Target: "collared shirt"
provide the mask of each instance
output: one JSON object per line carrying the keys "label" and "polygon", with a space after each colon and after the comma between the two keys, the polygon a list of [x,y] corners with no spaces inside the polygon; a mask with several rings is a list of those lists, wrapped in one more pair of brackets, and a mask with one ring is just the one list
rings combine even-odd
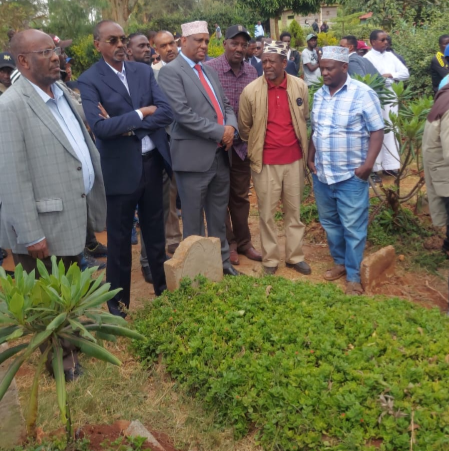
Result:
{"label": "collared shirt", "polygon": [[[122,71],[120,72],[114,68],[105,61],[107,65],[111,68],[118,77],[125,87],[129,95],[130,92],[126,76],[125,64],[122,65]],[[154,143],[149,136],[145,136],[142,140],[142,154],[146,154],[148,152],[152,150],[156,147]],[[145,119],[141,111],[137,109],[136,112],[141,120]]]}
{"label": "collared shirt", "polygon": [[[224,54],[221,56],[207,62],[206,65],[212,67],[218,74],[218,78],[229,101],[234,111],[237,118],[238,118],[240,96],[244,88],[253,81],[258,78],[256,69],[248,63],[242,63],[240,72],[236,75],[232,69]],[[241,159],[244,160],[247,154],[247,144],[240,141],[241,142],[234,142],[234,149]]]}
{"label": "collared shirt", "polygon": [[392,53],[386,51],[382,53],[373,49],[363,56],[370,61],[378,71],[381,75],[389,73],[391,74],[393,78],[386,78],[386,86],[389,87],[397,80],[407,80],[409,77],[409,72],[405,65]]}
{"label": "collared shirt", "polygon": [[365,162],[369,147],[370,133],[384,128],[381,106],[376,93],[365,84],[355,80],[348,76],[344,85],[332,97],[326,84],[315,93],[311,118],[313,133],[312,138],[316,149],[315,162],[318,178],[321,182],[329,185],[346,180],[354,176],[354,171]]}
{"label": "collared shirt", "polygon": [[63,92],[55,83],[51,85],[51,89],[54,95],[54,99],[47,94],[39,87],[27,79],[28,81],[45,103],[60,126],[63,132],[81,163],[84,185],[85,194],[89,193],[93,187],[95,176],[89,149],[85,140],[81,127],[68,102],[64,96]]}
{"label": "collared shirt", "polygon": [[267,80],[268,90],[268,104],[267,127],[263,152],[263,164],[274,165],[282,165],[292,163],[302,158],[302,154],[300,145],[296,135],[292,119],[287,90],[288,77],[284,74],[284,81],[278,86],[274,85],[270,80]]}
{"label": "collared shirt", "polygon": [[[196,68],[195,70],[195,65],[198,64],[202,67],[203,66],[202,62],[196,63],[189,58],[181,52],[179,54],[181,55],[190,66],[198,77],[199,79],[199,74],[197,70]],[[213,87],[206,73],[203,70],[203,74],[205,79],[213,93],[219,106],[222,111],[224,118],[224,122],[226,119],[217,96]]]}

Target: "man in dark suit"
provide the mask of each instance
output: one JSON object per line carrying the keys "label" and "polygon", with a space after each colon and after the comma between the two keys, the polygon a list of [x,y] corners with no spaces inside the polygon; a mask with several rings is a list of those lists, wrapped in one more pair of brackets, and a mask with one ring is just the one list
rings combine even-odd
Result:
{"label": "man in dark suit", "polygon": [[[107,221],[108,243],[107,279],[113,289],[121,287],[121,292],[108,303],[111,313],[125,315],[120,308],[120,301],[128,309],[130,300],[131,264],[131,234],[135,209],[138,204],[141,228],[145,242],[156,295],[160,295],[166,286],[163,264],[165,260],[165,246],[162,189],[162,175],[164,163],[170,165],[170,155],[165,127],[172,123],[173,117],[170,107],[156,82],[151,67],[142,63],[125,62],[126,48],[126,36],[121,26],[112,21],[101,21],[94,29],[94,45],[103,58],[80,76],[79,83],[86,118],[96,138],[96,143],[100,152],[107,199]],[[99,105],[103,106],[108,116],[103,118]]]}
{"label": "man in dark suit", "polygon": [[171,129],[171,156],[182,207],[182,214],[184,238],[193,235],[201,235],[203,220],[203,209],[206,216],[208,236],[220,238],[224,274],[233,275],[240,274],[231,266],[229,248],[226,236],[225,221],[229,197],[230,179],[231,148],[238,129],[235,114],[224,93],[216,72],[203,64],[209,43],[209,35],[206,21],[198,21],[182,25],[181,52],[179,56],[160,70],[158,81],[166,95],[173,110],[175,120]]}
{"label": "man in dark suit", "polygon": [[349,76],[356,75],[364,76],[368,74],[373,75],[380,75],[380,74],[371,62],[367,59],[357,54],[357,48],[358,42],[356,36],[349,35],[342,38],[340,42],[340,46],[343,47],[348,48],[349,52],[349,57],[348,72]]}

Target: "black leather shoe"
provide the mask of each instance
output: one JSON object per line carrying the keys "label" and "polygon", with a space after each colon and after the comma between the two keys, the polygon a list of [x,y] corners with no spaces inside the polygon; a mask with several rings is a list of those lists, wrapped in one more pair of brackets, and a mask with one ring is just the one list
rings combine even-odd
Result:
{"label": "black leather shoe", "polygon": [[277,266],[273,267],[268,267],[264,266],[264,273],[268,275],[274,275],[276,272],[278,268]]}
{"label": "black leather shoe", "polygon": [[287,267],[295,269],[298,272],[304,275],[310,275],[312,271],[311,270],[310,266],[304,261],[293,264],[286,263],[286,265]]}
{"label": "black leather shoe", "polygon": [[242,273],[236,270],[233,266],[228,266],[230,267],[223,268],[223,273],[224,275],[237,276],[242,275]]}
{"label": "black leather shoe", "polygon": [[145,281],[150,284],[153,284],[153,280],[150,268],[149,266],[142,266],[141,268],[142,274],[144,278]]}

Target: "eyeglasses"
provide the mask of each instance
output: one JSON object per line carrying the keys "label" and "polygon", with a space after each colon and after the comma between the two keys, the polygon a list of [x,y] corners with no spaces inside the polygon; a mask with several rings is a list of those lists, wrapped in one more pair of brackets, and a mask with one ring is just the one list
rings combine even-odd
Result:
{"label": "eyeglasses", "polygon": [[120,37],[114,36],[107,40],[103,41],[104,42],[112,45],[116,45],[120,39],[120,41],[123,45],[124,44],[128,41],[127,40],[126,36],[122,36]]}
{"label": "eyeglasses", "polygon": [[155,61],[160,61],[161,59],[161,57],[159,56],[155,57],[152,57],[152,61],[154,62]]}
{"label": "eyeglasses", "polygon": [[60,56],[62,52],[60,47],[56,47],[54,48],[37,51],[33,51],[21,53],[24,54],[35,53],[40,54],[45,58],[50,58],[53,54],[54,53],[58,56]]}

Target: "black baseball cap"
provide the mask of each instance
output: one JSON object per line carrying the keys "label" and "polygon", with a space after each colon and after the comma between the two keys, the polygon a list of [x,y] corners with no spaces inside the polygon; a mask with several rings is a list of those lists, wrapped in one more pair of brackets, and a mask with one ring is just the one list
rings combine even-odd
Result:
{"label": "black baseball cap", "polygon": [[245,27],[241,25],[235,25],[227,28],[225,36],[225,39],[231,39],[240,34],[243,34],[250,41],[251,37],[249,33]]}
{"label": "black baseball cap", "polygon": [[5,53],[0,53],[0,68],[8,67],[14,69],[16,68],[16,66],[13,58],[11,54],[10,53],[4,52]]}

